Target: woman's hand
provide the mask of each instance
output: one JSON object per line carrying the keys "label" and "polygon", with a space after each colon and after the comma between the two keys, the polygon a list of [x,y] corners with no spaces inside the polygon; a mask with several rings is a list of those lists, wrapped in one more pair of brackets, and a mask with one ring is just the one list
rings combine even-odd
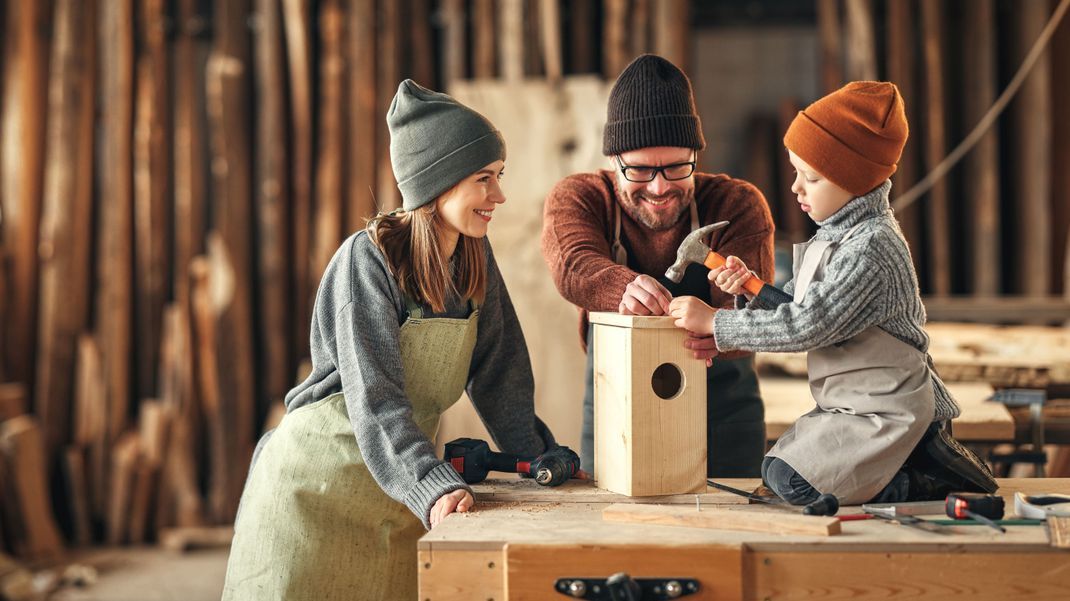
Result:
{"label": "woman's hand", "polygon": [[433,528],[439,524],[448,514],[455,512],[467,512],[474,506],[474,499],[470,492],[464,489],[458,489],[444,495],[437,500],[432,508],[430,516],[431,527]]}
{"label": "woman's hand", "polygon": [[713,320],[716,310],[694,296],[675,297],[670,304],[669,314],[676,319],[674,325],[695,334],[709,336],[713,334]]}
{"label": "woman's hand", "polygon": [[729,256],[724,266],[711,270],[708,275],[709,281],[727,294],[747,296],[748,300],[752,299],[752,295],[744,290],[743,286],[752,276],[743,261],[734,256]]}
{"label": "woman's hand", "polygon": [[714,337],[710,336],[699,335],[693,332],[688,332],[688,338],[685,340],[684,347],[692,351],[693,358],[704,360],[706,367],[712,367],[713,358],[719,354]]}

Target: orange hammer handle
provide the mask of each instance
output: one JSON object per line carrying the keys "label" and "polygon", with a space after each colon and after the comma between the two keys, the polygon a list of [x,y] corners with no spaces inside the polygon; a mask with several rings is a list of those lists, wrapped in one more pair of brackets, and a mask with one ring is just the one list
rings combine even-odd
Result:
{"label": "orange hammer handle", "polygon": [[[717,252],[710,251],[703,264],[708,268],[712,270],[726,265],[726,259]],[[761,280],[753,275],[744,283],[743,288],[753,296],[757,296],[760,292],[764,284]]]}

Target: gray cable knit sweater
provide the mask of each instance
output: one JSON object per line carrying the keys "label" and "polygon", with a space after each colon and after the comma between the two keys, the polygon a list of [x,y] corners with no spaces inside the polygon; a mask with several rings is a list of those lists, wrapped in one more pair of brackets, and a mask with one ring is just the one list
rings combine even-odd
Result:
{"label": "gray cable knit sweater", "polygon": [[[400,326],[408,317],[404,298],[382,255],[364,230],[348,238],[337,251],[321,279],[314,308],[310,339],[313,370],[306,380],[288,393],[285,400],[288,412],[343,391],[346,405],[363,460],[379,485],[392,498],[403,503],[429,528],[430,509],[440,496],[456,489],[470,489],[452,466],[435,457],[433,445],[412,420],[412,405],[405,392],[399,341]],[[467,392],[497,446],[506,452],[534,457],[555,444],[550,432],[534,413],[534,385],[528,352],[521,328],[488,242],[486,298],[480,309],[476,344],[471,362]],[[424,306],[424,317],[468,317],[468,302],[455,298],[448,300],[445,313],[434,314]]]}
{"label": "gray cable knit sweater", "polygon": [[[741,350],[760,352],[799,352],[820,348],[846,340],[874,325],[927,354],[929,339],[923,327],[926,317],[908,247],[889,205],[890,180],[868,194],[854,199],[820,225],[813,239],[839,242],[855,224],[864,223],[845,243],[834,251],[825,269],[823,281],[811,283],[804,304],[786,303],[771,310],[752,302],[742,310],[720,310],[714,317],[714,335],[720,351]],[[931,365],[930,369],[935,393],[935,420],[945,420],[959,416],[959,408]],[[789,295],[794,292],[794,278],[783,287]],[[796,275],[800,265],[794,265]]]}

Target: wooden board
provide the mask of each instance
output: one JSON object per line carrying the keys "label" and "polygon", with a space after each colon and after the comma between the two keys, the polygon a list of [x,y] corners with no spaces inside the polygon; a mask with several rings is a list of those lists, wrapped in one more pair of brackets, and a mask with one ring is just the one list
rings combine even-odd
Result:
{"label": "wooden board", "polygon": [[[953,421],[955,438],[964,441],[1013,441],[1015,434],[1014,419],[1003,404],[986,401],[994,391],[987,383],[953,383],[948,385],[949,391],[960,407],[962,414]],[[812,409],[815,405],[807,380],[800,378],[762,377],[759,381],[762,399],[765,407],[766,437],[771,441],[778,439],[797,418]]]}
{"label": "wooden board", "polygon": [[[689,505],[693,507],[697,498],[702,505],[736,505],[747,504],[748,500],[740,496],[711,487],[707,487],[706,491],[701,493],[645,497],[629,497],[595,486],[593,481],[571,480],[558,487],[547,487],[538,485],[532,479],[491,479],[473,486],[476,501],[482,503],[517,503],[521,502],[542,503],[646,503]],[[752,486],[749,490],[753,490],[754,479],[717,479],[718,483],[737,488]]]}
{"label": "wooden board", "polygon": [[674,324],[676,318],[665,316],[646,316],[626,315],[609,312],[594,312],[589,314],[589,321],[593,324],[600,324],[637,329],[672,329],[676,327]]}
{"label": "wooden board", "polygon": [[602,510],[603,521],[642,524],[653,524],[683,527],[737,530],[783,534],[792,534],[816,536],[830,536],[841,534],[840,521],[834,517],[808,516],[771,507],[750,506],[737,508],[701,507],[642,504],[614,504]]}
{"label": "wooden board", "polygon": [[[56,560],[63,552],[63,543],[54,518],[44,450],[44,435],[38,421],[28,416],[20,416],[0,423],[0,458],[5,464],[4,472],[7,476],[13,491],[13,506],[15,522],[21,527],[16,542],[16,550],[18,554],[29,559]],[[0,488],[0,496],[7,493]]]}
{"label": "wooden board", "polygon": [[[945,130],[945,70],[943,62],[946,55],[944,48],[944,4],[935,2],[921,2],[922,19],[925,95],[922,129],[924,140],[923,152],[925,169],[932,170],[947,154]],[[951,294],[951,257],[948,185],[946,179],[939,179],[924,199],[927,217],[928,247],[925,252],[928,257],[927,269],[929,284],[927,288],[933,296],[942,297]]]}

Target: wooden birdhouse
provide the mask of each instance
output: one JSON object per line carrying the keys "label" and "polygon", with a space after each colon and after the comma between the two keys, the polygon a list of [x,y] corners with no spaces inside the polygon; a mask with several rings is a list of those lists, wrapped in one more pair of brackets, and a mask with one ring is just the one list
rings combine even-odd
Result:
{"label": "wooden birdhouse", "polygon": [[597,486],[614,492],[631,496],[650,496],[702,492],[706,491],[707,430],[706,421],[706,371],[704,362],[694,358],[684,346],[686,332],[674,326],[672,317],[627,316],[614,313],[592,313],[594,358],[594,475]]}

